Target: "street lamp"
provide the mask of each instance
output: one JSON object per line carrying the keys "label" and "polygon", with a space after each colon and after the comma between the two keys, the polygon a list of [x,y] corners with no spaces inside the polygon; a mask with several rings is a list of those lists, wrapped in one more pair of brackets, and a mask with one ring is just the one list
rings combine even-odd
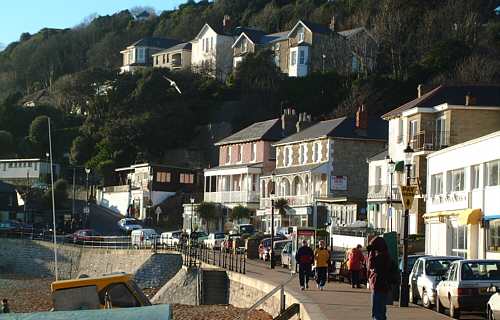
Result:
{"label": "street lamp", "polygon": [[[408,250],[408,244],[409,222],[409,209],[410,208],[406,207],[404,213],[403,243],[403,268],[401,277],[400,298],[400,307],[408,307],[409,301],[409,289]],[[411,178],[412,154],[415,151],[408,144],[404,152],[405,156],[406,178],[406,186],[410,186]]]}
{"label": "street lamp", "polygon": [[89,168],[85,168],[86,176],[86,200],[88,204],[89,201],[89,175],[91,171],[91,169]]}
{"label": "street lamp", "polygon": [[275,173],[273,172],[271,176],[272,178],[272,187],[270,192],[271,202],[271,235],[270,254],[270,268],[273,269],[275,268],[274,249],[274,206],[275,184]]}
{"label": "street lamp", "polygon": [[393,175],[395,171],[395,162],[391,159],[389,155],[385,158],[389,160],[388,165],[388,172],[390,175],[390,186],[388,202],[389,206],[389,214],[390,230],[392,233],[392,220],[393,210],[392,206],[393,196]]}

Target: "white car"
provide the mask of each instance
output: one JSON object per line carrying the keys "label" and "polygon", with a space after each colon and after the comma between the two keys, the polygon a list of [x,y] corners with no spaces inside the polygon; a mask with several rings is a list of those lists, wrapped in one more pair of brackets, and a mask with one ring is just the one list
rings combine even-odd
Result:
{"label": "white car", "polygon": [[222,245],[223,240],[224,242],[225,234],[223,233],[211,233],[207,236],[209,237],[203,241],[205,246],[211,249],[220,249]]}
{"label": "white car", "polygon": [[121,230],[125,231],[125,232],[129,233],[134,230],[141,229],[144,227],[139,223],[139,221],[133,218],[124,218],[120,220],[117,223]]}
{"label": "white car", "polygon": [[486,311],[487,319],[490,320],[500,320],[500,287],[495,286],[491,286],[488,288],[488,292],[493,294],[487,303]]}
{"label": "white car", "polygon": [[182,231],[178,230],[178,231],[165,232],[161,233],[160,238],[160,244],[165,248],[179,245],[181,236],[182,235]]}
{"label": "white car", "polygon": [[159,237],[155,230],[153,229],[136,229],[138,230],[133,230],[131,233],[131,243],[132,247],[136,249],[145,248],[151,248],[154,244],[154,243],[158,241]]}

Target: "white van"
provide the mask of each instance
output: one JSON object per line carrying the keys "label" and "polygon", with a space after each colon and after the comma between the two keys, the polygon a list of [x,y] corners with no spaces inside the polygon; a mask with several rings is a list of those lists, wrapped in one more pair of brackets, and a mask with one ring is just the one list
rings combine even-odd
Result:
{"label": "white van", "polygon": [[153,229],[136,229],[138,230],[133,230],[131,233],[131,243],[132,247],[137,249],[142,248],[151,248],[157,240],[159,237],[155,230]]}
{"label": "white van", "polygon": [[182,235],[183,231],[181,230],[176,230],[178,231],[162,232],[160,238],[160,243],[164,248],[169,247],[176,246],[180,244],[180,239]]}

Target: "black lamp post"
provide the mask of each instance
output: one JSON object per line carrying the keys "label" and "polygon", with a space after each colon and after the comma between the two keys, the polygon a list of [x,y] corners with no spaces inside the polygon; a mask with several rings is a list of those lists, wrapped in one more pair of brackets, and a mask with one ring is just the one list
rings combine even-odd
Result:
{"label": "black lamp post", "polygon": [[274,205],[275,185],[275,173],[273,172],[271,176],[272,178],[272,188],[270,193],[271,199],[271,235],[270,254],[270,268],[273,269],[275,268],[274,249]]}
{"label": "black lamp post", "polygon": [[393,231],[392,224],[392,218],[393,212],[392,208],[393,196],[393,176],[395,169],[395,163],[388,155],[387,158],[389,160],[388,165],[388,169],[390,176],[390,182],[389,189],[390,187],[388,201],[390,217],[389,215],[389,225],[391,233]]}
{"label": "black lamp post", "polygon": [[[410,208],[406,207],[404,213],[403,245],[403,268],[401,277],[400,296],[400,307],[408,307],[409,303],[409,281],[408,258],[408,244],[409,222],[409,209]],[[408,145],[404,151],[405,155],[406,179],[406,186],[410,186],[411,180],[410,173],[411,175],[412,157],[412,153],[415,151]]]}

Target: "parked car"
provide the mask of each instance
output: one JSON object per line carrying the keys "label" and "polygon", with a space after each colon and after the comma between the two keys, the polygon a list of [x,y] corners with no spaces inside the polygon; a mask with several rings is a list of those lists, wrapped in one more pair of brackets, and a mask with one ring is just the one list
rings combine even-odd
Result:
{"label": "parked car", "polygon": [[126,232],[129,233],[134,230],[141,229],[143,228],[139,221],[133,218],[124,218],[120,220],[117,223],[121,230]]}
{"label": "parked car", "polygon": [[142,248],[150,248],[155,245],[156,242],[159,241],[159,237],[155,230],[153,229],[136,229],[138,230],[133,230],[131,233],[131,243],[132,247],[137,249]]}
{"label": "parked car", "polygon": [[482,311],[486,310],[487,304],[492,294],[489,289],[490,286],[500,286],[500,260],[459,260],[452,263],[442,281],[438,284],[437,289],[436,308],[438,312],[442,312],[443,308],[447,308],[452,318],[459,319],[462,311]]}
{"label": "parked car", "polygon": [[255,227],[251,224],[240,224],[236,226],[235,225],[234,233],[242,235],[247,234],[252,235],[256,233]]}
{"label": "parked car", "polygon": [[161,233],[160,238],[160,243],[163,247],[176,246],[180,244],[180,242],[181,236],[183,232],[181,231],[173,231],[169,232],[165,232]]}
{"label": "parked car", "polygon": [[281,227],[277,229],[276,234],[285,236],[286,238],[290,237],[293,232],[293,228],[291,227]]}
{"label": "parked car", "polygon": [[71,235],[70,236],[71,241],[74,243],[83,244],[91,244],[95,242],[101,242],[103,239],[101,235],[99,233],[92,229],[80,229],[82,230],[78,230]]}
{"label": "parked car", "polygon": [[[413,269],[414,265],[418,258],[424,257],[427,255],[422,254],[418,254],[416,255],[409,255],[408,258],[408,272],[409,272]],[[401,255],[399,258],[399,269],[401,273],[403,270],[403,258]]]}
{"label": "parked car", "polygon": [[200,231],[195,231],[190,234],[190,236],[191,240],[198,243],[203,243],[203,239],[204,240],[208,238],[208,234],[206,232]]}
{"label": "parked car", "polygon": [[292,257],[292,243],[291,241],[287,243],[286,243],[281,252],[281,263],[282,267],[290,268],[292,264],[292,259],[295,257]]}
{"label": "parked car", "polygon": [[488,301],[486,309],[486,315],[488,320],[496,320],[500,319],[500,287],[494,286],[489,286],[488,291],[493,294],[492,295]]}
{"label": "parked car", "polygon": [[436,287],[448,270],[449,267],[452,262],[461,259],[460,257],[452,256],[427,256],[418,258],[415,263],[409,277],[410,295],[410,301],[416,304],[419,299],[424,307],[429,308],[435,304],[436,292]]}
{"label": "parked car", "polygon": [[224,233],[210,233],[208,236],[208,238],[204,240],[204,242],[205,246],[211,249],[220,249],[221,247],[222,242],[224,241],[225,235]]}
{"label": "parked car", "polygon": [[[259,259],[261,259],[265,261],[269,260],[270,251],[271,245],[271,238],[266,238],[261,241],[261,242],[259,246]],[[276,235],[274,238],[275,244],[275,246],[277,241],[286,240],[286,237],[282,235]],[[281,252],[282,246],[279,250],[279,254],[281,254]],[[276,251],[275,252],[275,256],[277,256]]]}

